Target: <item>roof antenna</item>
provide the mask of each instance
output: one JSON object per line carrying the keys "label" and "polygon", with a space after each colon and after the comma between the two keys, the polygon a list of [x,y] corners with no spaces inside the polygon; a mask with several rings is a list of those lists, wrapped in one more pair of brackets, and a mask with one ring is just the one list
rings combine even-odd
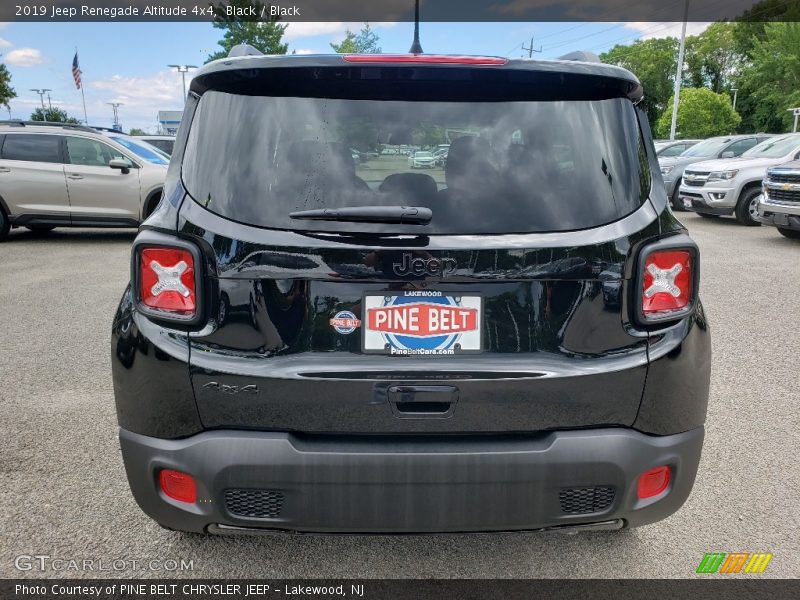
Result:
{"label": "roof antenna", "polygon": [[414,29],[414,37],[409,53],[414,54],[422,54],[423,50],[420,43],[419,36],[419,0],[415,0],[415,6]]}

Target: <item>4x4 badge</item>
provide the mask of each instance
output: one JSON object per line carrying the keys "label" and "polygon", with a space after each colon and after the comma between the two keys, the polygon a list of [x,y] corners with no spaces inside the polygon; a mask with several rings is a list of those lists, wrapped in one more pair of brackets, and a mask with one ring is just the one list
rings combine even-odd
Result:
{"label": "4x4 badge", "polygon": [[249,393],[258,394],[259,391],[257,385],[252,384],[243,386],[241,386],[222,384],[212,381],[203,385],[204,388],[215,389],[222,393],[231,395],[241,393]]}

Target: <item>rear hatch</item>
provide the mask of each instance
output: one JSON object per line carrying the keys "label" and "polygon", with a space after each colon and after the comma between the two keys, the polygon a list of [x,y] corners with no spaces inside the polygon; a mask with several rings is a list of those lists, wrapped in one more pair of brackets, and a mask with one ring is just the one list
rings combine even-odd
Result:
{"label": "rear hatch", "polygon": [[[628,326],[631,248],[659,231],[648,197],[651,173],[631,96],[637,85],[629,74],[552,73],[546,68],[499,66],[348,64],[334,56],[313,66],[271,68],[269,60],[199,74],[192,88],[198,95],[182,160],[182,179],[187,194],[180,211],[179,232],[203,246],[209,263],[211,296],[208,326],[191,336],[190,361],[194,389],[204,426],[335,433],[462,432],[523,432],[602,425],[631,425],[637,414],[647,369],[647,337]],[[432,151],[449,144],[445,158],[422,168],[408,158],[413,151]]]}

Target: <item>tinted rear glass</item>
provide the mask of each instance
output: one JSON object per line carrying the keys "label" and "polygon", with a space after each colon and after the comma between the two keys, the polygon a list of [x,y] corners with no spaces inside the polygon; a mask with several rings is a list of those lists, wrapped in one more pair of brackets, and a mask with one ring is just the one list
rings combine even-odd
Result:
{"label": "tinted rear glass", "polygon": [[[583,229],[614,221],[638,209],[649,190],[649,172],[641,147],[635,110],[628,99],[561,101],[463,102],[360,100],[289,97],[243,96],[211,91],[203,95],[194,118],[183,162],[185,188],[197,202],[223,217],[258,226],[298,230],[370,231],[445,234],[534,232]],[[423,206],[432,209],[433,217],[428,225],[400,225],[332,222],[290,219],[289,214],[300,209],[375,206]],[[414,152],[430,152],[424,163],[414,163]],[[442,157],[431,153],[450,144]]]}
{"label": "tinted rear glass", "polygon": [[6,136],[2,150],[2,158],[6,160],[12,160],[57,163],[61,162],[59,146],[60,142],[59,137],[53,135],[31,134],[11,134]]}

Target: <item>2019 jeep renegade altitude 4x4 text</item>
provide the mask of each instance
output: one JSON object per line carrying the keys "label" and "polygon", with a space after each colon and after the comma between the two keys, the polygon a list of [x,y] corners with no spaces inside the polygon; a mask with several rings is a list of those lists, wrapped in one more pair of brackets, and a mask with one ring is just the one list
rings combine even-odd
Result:
{"label": "2019 jeep renegade altitude 4x4 text", "polygon": [[[596,63],[418,55],[342,56],[240,56],[208,64],[194,78],[160,206],[142,227],[132,250],[132,277],[112,326],[113,373],[122,451],[131,490],[142,509],[163,526],[184,531],[435,532],[526,530],[567,527],[614,528],[652,523],[675,512],[689,495],[700,459],[709,384],[710,339],[698,294],[699,250],[669,210],[646,118],[635,106],[643,91],[631,72]],[[383,152],[383,146],[433,149],[449,143],[447,164],[412,173],[406,155]],[[355,164],[353,148],[368,157]]]}

